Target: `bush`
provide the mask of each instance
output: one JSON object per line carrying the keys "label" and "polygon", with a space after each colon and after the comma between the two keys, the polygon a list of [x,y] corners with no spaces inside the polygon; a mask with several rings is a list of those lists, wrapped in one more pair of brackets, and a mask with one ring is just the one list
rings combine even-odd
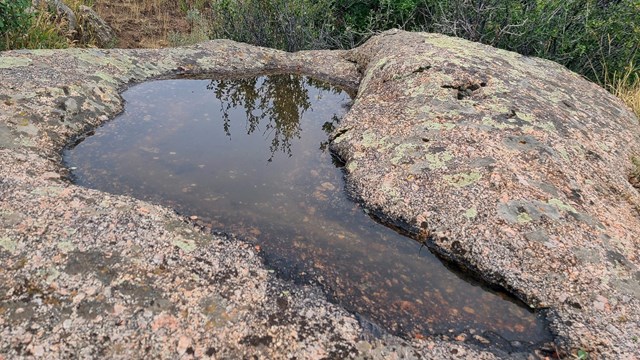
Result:
{"label": "bush", "polygon": [[379,31],[394,27],[407,30],[435,32],[459,37],[532,56],[543,57],[560,63],[575,71],[601,83],[605,82],[605,73],[622,73],[630,63],[640,64],[640,0],[395,0],[362,0],[358,1],[338,0],[336,8],[336,16],[344,31],[353,31],[357,43],[364,41],[367,37]]}
{"label": "bush", "polygon": [[5,50],[9,49],[8,43],[8,39],[16,34],[24,33],[31,25],[32,14],[28,12],[31,2],[30,0],[0,0],[0,50]]}
{"label": "bush", "polygon": [[221,0],[212,3],[212,36],[226,38],[255,45],[282,49],[288,51],[317,48],[336,47],[340,44],[331,43],[332,9],[331,0]]}

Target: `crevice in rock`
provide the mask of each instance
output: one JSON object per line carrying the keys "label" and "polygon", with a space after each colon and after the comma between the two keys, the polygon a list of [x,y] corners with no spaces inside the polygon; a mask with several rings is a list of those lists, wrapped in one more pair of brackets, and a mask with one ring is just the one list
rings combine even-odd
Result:
{"label": "crevice in rock", "polygon": [[424,65],[426,66],[421,66],[416,69],[417,70],[412,71],[412,73],[420,73],[428,70],[432,68],[432,66],[430,65]]}
{"label": "crevice in rock", "polygon": [[461,84],[445,84],[440,87],[448,89],[454,89],[458,90],[457,97],[458,100],[462,100],[473,95],[473,93],[483,87],[487,87],[487,82],[482,81],[480,82],[469,82]]}

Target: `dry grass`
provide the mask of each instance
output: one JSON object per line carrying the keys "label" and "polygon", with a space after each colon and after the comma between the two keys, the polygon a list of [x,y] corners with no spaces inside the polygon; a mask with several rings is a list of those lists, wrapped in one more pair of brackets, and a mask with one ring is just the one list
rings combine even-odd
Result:
{"label": "dry grass", "polygon": [[189,29],[189,24],[180,5],[181,1],[171,0],[95,0],[94,8],[98,13],[116,32],[118,36],[116,47],[125,48],[154,48],[165,47],[169,45],[168,36],[172,33],[187,33]]}
{"label": "dry grass", "polygon": [[629,181],[632,185],[633,186],[639,190],[640,190],[640,157],[632,157],[631,162],[632,160],[633,167],[632,171],[629,176]]}
{"label": "dry grass", "polygon": [[623,100],[635,113],[640,119],[640,69],[635,64],[630,63],[622,74],[615,73],[611,76],[607,76],[605,85],[608,90],[616,96]]}
{"label": "dry grass", "polygon": [[640,118],[640,77],[636,75],[633,85],[628,86],[617,89],[614,94],[620,98],[634,111],[636,115]]}

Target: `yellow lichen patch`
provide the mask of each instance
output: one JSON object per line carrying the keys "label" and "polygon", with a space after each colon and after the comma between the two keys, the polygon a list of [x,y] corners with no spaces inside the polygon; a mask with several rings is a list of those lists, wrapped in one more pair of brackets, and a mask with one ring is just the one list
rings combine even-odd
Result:
{"label": "yellow lichen patch", "polygon": [[476,207],[471,207],[464,212],[463,216],[469,219],[472,219],[476,217],[478,213]]}
{"label": "yellow lichen patch", "polygon": [[557,208],[562,211],[566,211],[574,213],[578,213],[576,209],[569,205],[556,198],[551,198],[553,199],[548,200],[548,204],[555,206]]}
{"label": "yellow lichen patch", "polygon": [[447,183],[457,188],[460,188],[468,186],[478,181],[483,176],[479,173],[475,172],[470,172],[468,173],[460,173],[452,175],[445,175],[444,178]]}
{"label": "yellow lichen patch", "polygon": [[508,124],[504,123],[499,123],[489,117],[484,117],[482,120],[482,124],[486,126],[492,127],[498,129],[511,129],[516,127],[513,125]]}
{"label": "yellow lichen patch", "polygon": [[525,212],[521,212],[517,217],[517,222],[521,224],[530,222],[532,220],[531,216],[527,213]]}
{"label": "yellow lichen patch", "polygon": [[10,69],[18,67],[22,67],[30,65],[32,62],[32,60],[27,58],[13,57],[7,56],[4,56],[0,57],[0,69]]}
{"label": "yellow lichen patch", "polygon": [[11,239],[7,237],[2,237],[4,238],[0,238],[0,248],[12,253],[15,251],[17,247],[17,243]]}
{"label": "yellow lichen patch", "polygon": [[176,246],[186,252],[190,252],[196,249],[196,245],[195,241],[182,238],[177,238],[172,241],[172,244]]}
{"label": "yellow lichen patch", "polygon": [[433,122],[428,122],[425,124],[425,128],[431,130],[452,130],[456,125],[452,123],[447,122],[443,123]]}
{"label": "yellow lichen patch", "polygon": [[430,169],[437,169],[445,167],[447,163],[448,162],[453,159],[453,155],[448,151],[445,151],[445,152],[433,154],[428,154],[426,155],[426,159],[429,164]]}

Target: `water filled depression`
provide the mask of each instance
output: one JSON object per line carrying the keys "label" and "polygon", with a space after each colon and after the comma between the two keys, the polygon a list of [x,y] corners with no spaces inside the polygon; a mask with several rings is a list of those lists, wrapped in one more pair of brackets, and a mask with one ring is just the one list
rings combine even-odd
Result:
{"label": "water filled depression", "polygon": [[296,75],[273,75],[264,77],[230,80],[167,80],[148,82],[133,87],[123,93],[126,105],[123,113],[63,154],[77,184],[117,194],[124,194],[167,205],[186,215],[195,215],[212,229],[232,232],[256,244],[270,264],[282,274],[295,279],[312,279],[322,284],[330,297],[350,310],[362,315],[393,333],[409,336],[444,334],[451,337],[481,335],[509,344],[532,344],[549,340],[549,335],[540,319],[525,307],[449,269],[418,243],[372,220],[362,208],[345,196],[343,175],[327,148],[328,135],[346,111],[351,99],[347,94],[327,84]]}

